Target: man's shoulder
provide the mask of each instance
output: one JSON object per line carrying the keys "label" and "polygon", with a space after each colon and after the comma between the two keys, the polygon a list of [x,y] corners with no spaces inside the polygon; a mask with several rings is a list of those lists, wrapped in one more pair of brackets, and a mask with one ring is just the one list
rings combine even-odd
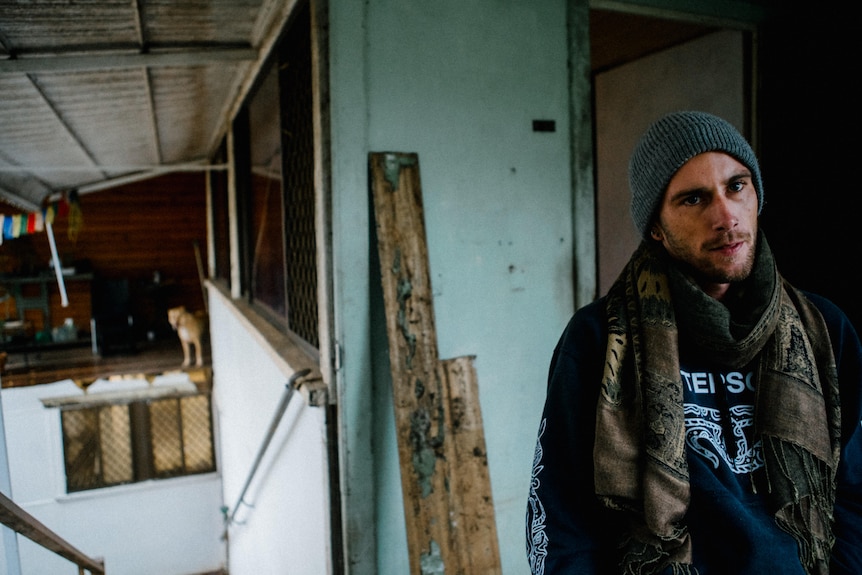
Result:
{"label": "man's shoulder", "polygon": [[606,302],[607,296],[602,296],[579,308],[573,316],[573,321],[576,317],[581,321],[603,321],[606,317]]}
{"label": "man's shoulder", "polygon": [[857,331],[845,312],[836,304],[826,297],[812,292],[801,290],[803,295],[819,310],[825,322],[830,335],[831,342],[840,373],[843,359],[845,365],[852,364],[862,366],[862,348]]}
{"label": "man's shoulder", "polygon": [[603,328],[606,324],[607,317],[606,308],[606,296],[602,296],[576,310],[569,323],[568,329],[576,329],[581,330],[599,327]]}
{"label": "man's shoulder", "polygon": [[594,345],[605,341],[607,332],[606,321],[606,297],[602,297],[578,309],[571,318],[560,339],[559,348],[582,348],[587,344]]}
{"label": "man's shoulder", "polygon": [[838,332],[851,331],[855,333],[855,329],[848,317],[842,309],[830,299],[822,295],[804,290],[800,290],[805,297],[819,310],[831,332]]}

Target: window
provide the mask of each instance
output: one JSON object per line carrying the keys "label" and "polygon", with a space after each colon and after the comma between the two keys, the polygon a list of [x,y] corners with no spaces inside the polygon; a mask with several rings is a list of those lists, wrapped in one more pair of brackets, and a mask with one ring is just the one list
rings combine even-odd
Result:
{"label": "window", "polygon": [[307,4],[300,12],[274,54],[273,61],[261,74],[259,83],[234,123],[234,133],[240,239],[242,292],[255,307],[274,324],[295,334],[314,347],[318,347],[317,262],[315,219],[313,98],[309,8]]}
{"label": "window", "polygon": [[250,224],[249,245],[250,266],[249,288],[252,302],[264,308],[270,315],[286,320],[286,283],[283,190],[282,183],[282,152],[278,90],[278,66],[272,65],[255,95],[249,108],[251,176],[249,191]]}
{"label": "window", "polygon": [[317,265],[317,251],[315,229],[314,144],[310,18],[307,4],[281,47],[281,72],[280,76],[283,144],[283,164],[285,195],[285,221],[287,248],[286,254],[288,307],[288,322],[291,329],[314,346],[318,348]]}
{"label": "window", "polygon": [[68,492],[73,492],[141,481],[204,473],[215,470],[211,420],[210,397],[207,393],[133,401],[122,403],[92,405],[82,404],[66,407],[61,411],[64,457]]}
{"label": "window", "polygon": [[[226,170],[216,170],[210,172],[209,187],[212,231],[213,241],[214,277],[226,283],[228,289],[231,285],[230,236],[229,222],[230,214],[228,190],[228,174]],[[213,160],[217,164],[224,165],[228,162],[226,144],[223,140]]]}

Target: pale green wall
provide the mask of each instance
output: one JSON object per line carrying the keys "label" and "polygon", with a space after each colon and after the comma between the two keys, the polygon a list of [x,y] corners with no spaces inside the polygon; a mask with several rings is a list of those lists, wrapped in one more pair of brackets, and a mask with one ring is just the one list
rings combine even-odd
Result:
{"label": "pale green wall", "polygon": [[[408,573],[407,557],[385,339],[379,306],[372,311],[371,271],[369,233],[367,154],[372,151],[415,152],[419,155],[440,358],[475,354],[504,574],[527,573],[524,545],[524,518],[529,475],[551,351],[573,309],[566,12],[565,1],[504,0],[492,2],[370,0],[366,2],[330,2],[330,76],[332,127],[333,242],[336,333],[342,351],[338,379],[342,423],[347,525],[351,572],[380,575]],[[555,120],[556,133],[533,133],[533,119]]]}

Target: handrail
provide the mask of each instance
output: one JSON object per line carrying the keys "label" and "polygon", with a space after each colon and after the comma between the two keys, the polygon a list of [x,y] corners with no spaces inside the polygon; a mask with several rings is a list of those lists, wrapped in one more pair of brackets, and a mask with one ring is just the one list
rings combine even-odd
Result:
{"label": "handrail", "polygon": [[295,382],[300,378],[305,376],[311,373],[311,369],[304,369],[294,373],[289,379],[285,386],[282,396],[273,416],[271,423],[256,456],[244,485],[234,506],[231,512],[227,514],[227,508],[223,508],[223,513],[225,513],[225,530],[234,522],[234,518],[239,507],[244,501],[244,497],[248,489],[260,463],[268,447],[284,413],[296,388]]}
{"label": "handrail", "polygon": [[83,575],[85,569],[94,575],[105,575],[104,559],[92,559],[80,551],[44,525],[2,493],[0,491],[0,522],[48,550],[76,564],[79,569],[79,574]]}

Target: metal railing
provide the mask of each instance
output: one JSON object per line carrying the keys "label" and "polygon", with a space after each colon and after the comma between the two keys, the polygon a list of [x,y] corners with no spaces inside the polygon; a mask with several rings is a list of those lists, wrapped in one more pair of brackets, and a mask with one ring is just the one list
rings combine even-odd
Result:
{"label": "metal railing", "polygon": [[0,493],[0,522],[46,549],[70,561],[78,566],[79,575],[84,575],[85,571],[89,571],[93,575],[105,575],[104,560],[90,558],[49,529],[2,493]]}
{"label": "metal railing", "polygon": [[247,478],[234,506],[229,513],[227,507],[223,508],[225,527],[225,536],[229,527],[234,521],[235,516],[241,504],[246,503],[244,497],[252,481],[284,413],[292,397],[296,390],[296,382],[301,378],[306,376],[311,373],[311,369],[304,369],[294,373],[289,379],[285,386],[282,396],[277,406],[266,434],[253,463]]}

